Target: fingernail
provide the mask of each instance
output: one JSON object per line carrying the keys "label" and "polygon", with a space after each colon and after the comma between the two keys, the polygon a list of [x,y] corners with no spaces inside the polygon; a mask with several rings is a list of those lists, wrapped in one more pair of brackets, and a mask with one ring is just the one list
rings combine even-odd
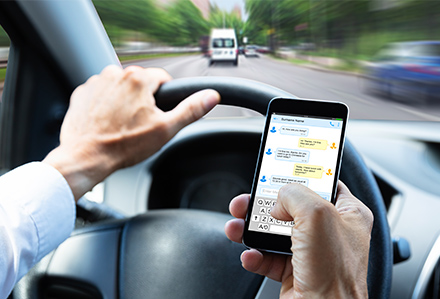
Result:
{"label": "fingernail", "polygon": [[213,90],[208,90],[210,91],[205,91],[204,99],[203,100],[203,104],[206,110],[208,111],[215,107],[220,101],[220,97],[219,93]]}

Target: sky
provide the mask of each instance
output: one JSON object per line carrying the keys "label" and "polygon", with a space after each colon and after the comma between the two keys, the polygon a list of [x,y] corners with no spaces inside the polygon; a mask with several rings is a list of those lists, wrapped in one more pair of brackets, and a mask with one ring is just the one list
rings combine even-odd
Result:
{"label": "sky", "polygon": [[211,3],[216,4],[219,8],[228,11],[226,12],[231,12],[235,5],[238,4],[241,8],[243,16],[245,12],[244,4],[244,0],[210,0]]}

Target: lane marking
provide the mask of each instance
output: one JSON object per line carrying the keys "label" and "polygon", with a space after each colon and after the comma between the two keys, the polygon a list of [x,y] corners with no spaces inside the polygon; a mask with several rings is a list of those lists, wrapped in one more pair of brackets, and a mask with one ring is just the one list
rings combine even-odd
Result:
{"label": "lane marking", "polygon": [[437,116],[433,115],[423,112],[412,110],[409,108],[402,106],[396,106],[396,108],[403,111],[414,115],[423,118],[423,120],[440,121],[440,116]]}

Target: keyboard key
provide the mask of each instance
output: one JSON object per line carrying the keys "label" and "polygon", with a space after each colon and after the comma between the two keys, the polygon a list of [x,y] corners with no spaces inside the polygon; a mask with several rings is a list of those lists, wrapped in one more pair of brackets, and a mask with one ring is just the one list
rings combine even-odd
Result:
{"label": "keyboard key", "polygon": [[289,235],[291,235],[291,228],[289,227],[285,227],[281,226],[271,225],[270,227],[270,231],[272,232],[284,234]]}
{"label": "keyboard key", "polygon": [[258,226],[259,231],[260,230],[267,231],[269,230],[269,226],[268,224],[264,224],[260,223]]}

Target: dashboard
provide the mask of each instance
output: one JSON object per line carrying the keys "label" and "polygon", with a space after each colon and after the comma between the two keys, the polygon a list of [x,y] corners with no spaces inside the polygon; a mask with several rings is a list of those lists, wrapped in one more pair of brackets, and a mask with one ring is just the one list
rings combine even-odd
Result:
{"label": "dashboard", "polygon": [[[236,195],[249,192],[254,172],[261,135],[264,124],[264,117],[244,117],[242,118],[207,118],[194,123],[183,130],[154,156],[140,164],[117,172],[105,181],[105,202],[113,208],[128,216],[138,214],[148,210],[174,208],[199,209],[228,213],[229,202]],[[440,123],[428,123],[350,120],[347,131],[347,137],[361,154],[377,180],[388,211],[388,218],[392,236],[407,239],[412,253],[409,259],[393,266],[392,298],[427,298],[433,287],[433,275],[440,253],[440,240],[436,251],[431,252],[440,232],[440,187]]]}

